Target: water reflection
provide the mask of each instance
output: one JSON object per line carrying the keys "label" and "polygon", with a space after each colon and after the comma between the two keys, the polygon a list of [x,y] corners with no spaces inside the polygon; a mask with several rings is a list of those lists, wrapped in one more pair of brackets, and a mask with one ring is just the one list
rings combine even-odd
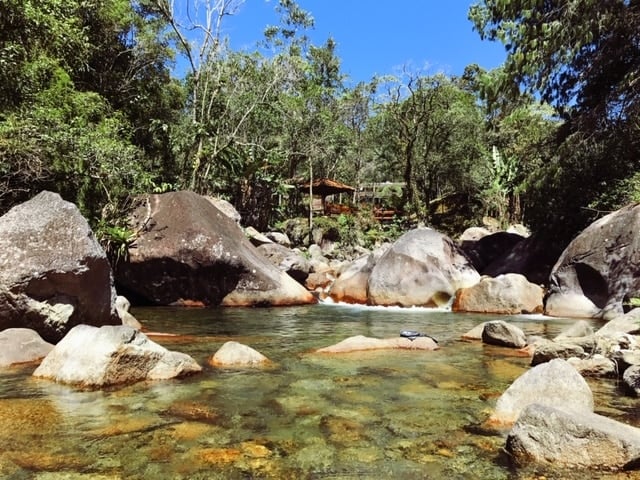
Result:
{"label": "water reflection", "polygon": [[[0,417],[3,427],[1,434],[0,477],[23,479],[107,479],[361,478],[437,478],[493,479],[534,478],[531,471],[518,476],[499,461],[504,438],[480,435],[468,426],[480,423],[503,390],[528,367],[528,358],[514,355],[510,350],[459,340],[462,334],[491,316],[452,314],[444,310],[373,308],[333,305],[270,309],[137,309],[133,312],[149,331],[178,334],[152,337],[156,342],[191,355],[205,368],[201,374],[183,380],[143,383],[111,391],[86,392],[30,378],[30,368],[0,372]],[[442,348],[437,351],[386,351],[330,356],[311,353],[353,335],[388,337],[407,329],[424,332],[437,338]],[[277,364],[272,370],[215,369],[205,362],[227,340],[235,340],[255,348]],[[611,397],[615,387],[610,381],[593,383],[597,406],[609,416],[627,420],[636,413],[632,402]],[[506,317],[532,335],[554,336],[573,321],[536,316]],[[551,478],[582,478],[584,474],[541,472]]]}

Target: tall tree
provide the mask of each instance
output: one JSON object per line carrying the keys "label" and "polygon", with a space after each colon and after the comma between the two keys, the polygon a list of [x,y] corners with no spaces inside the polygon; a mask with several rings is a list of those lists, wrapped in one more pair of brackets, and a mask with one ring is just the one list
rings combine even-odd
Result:
{"label": "tall tree", "polygon": [[549,158],[531,181],[530,219],[536,228],[549,228],[569,237],[598,214],[589,208],[603,197],[620,198],[610,191],[623,185],[620,180],[634,175],[640,168],[640,149],[638,117],[640,113],[640,85],[637,81],[640,71],[640,4],[634,1],[618,0],[595,1],[591,0],[546,1],[526,0],[486,0],[470,8],[470,15],[481,37],[503,42],[508,52],[505,71],[510,84],[520,85],[554,107],[564,122],[558,131],[556,155]]}
{"label": "tall tree", "polygon": [[390,78],[382,87],[385,97],[379,105],[377,117],[371,126],[377,130],[378,158],[388,165],[382,169],[394,176],[383,180],[405,181],[403,202],[405,207],[422,219],[428,220],[430,202],[440,196],[454,192],[478,192],[486,159],[482,154],[482,125],[481,114],[471,93],[465,91],[445,75],[424,76],[409,72],[404,79]]}

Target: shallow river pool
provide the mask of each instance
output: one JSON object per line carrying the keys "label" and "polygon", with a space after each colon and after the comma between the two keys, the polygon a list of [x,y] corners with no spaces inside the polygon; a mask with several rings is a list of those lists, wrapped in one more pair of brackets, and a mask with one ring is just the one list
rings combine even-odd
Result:
{"label": "shallow river pool", "polygon": [[[30,377],[34,366],[0,370],[0,477],[13,480],[213,479],[472,479],[634,478],[632,474],[610,474],[595,472],[565,472],[552,468],[534,468],[524,471],[513,471],[502,451],[504,436],[487,434],[479,427],[501,393],[528,368],[529,360],[510,350],[460,340],[461,335],[477,324],[497,317],[451,313],[439,310],[318,305],[302,307],[269,309],[207,309],[139,308],[132,311],[148,331],[180,334],[175,337],[152,336],[159,344],[192,355],[205,369],[200,375],[173,381],[145,383],[107,391],[81,391]],[[313,350],[355,335],[391,337],[408,328],[436,337],[442,349],[435,351],[382,351],[332,356],[313,354]],[[227,340],[234,340],[255,348],[276,363],[275,368],[241,370],[209,368],[206,360]],[[640,427],[638,400],[619,395],[615,380],[589,381],[596,399],[596,412]],[[574,321],[537,316],[499,317],[514,323],[532,335],[552,337]]]}

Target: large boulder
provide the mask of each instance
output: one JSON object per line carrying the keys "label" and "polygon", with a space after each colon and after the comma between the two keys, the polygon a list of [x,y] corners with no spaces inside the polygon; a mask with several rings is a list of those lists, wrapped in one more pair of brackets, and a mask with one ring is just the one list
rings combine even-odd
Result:
{"label": "large boulder", "polygon": [[373,252],[362,256],[350,263],[339,275],[331,287],[329,294],[333,301],[357,304],[366,304],[368,300],[368,283],[370,275],[376,263],[386,249],[378,249]]}
{"label": "large boulder", "polygon": [[[640,429],[582,409],[576,410],[560,409],[538,404],[533,404],[525,408],[508,435],[505,448],[516,465],[523,466],[531,462],[542,464],[552,464],[554,468],[563,467],[605,470],[609,471],[637,469],[640,465]],[[585,471],[586,477],[590,477],[589,472]]]}
{"label": "large boulder", "polygon": [[13,327],[33,329],[48,342],[56,343],[74,326],[83,323],[97,326],[120,323],[115,307],[116,296],[110,265],[105,253],[94,236],[86,220],[75,205],[63,200],[58,194],[44,191],[28,201],[13,208],[0,218],[0,330]]}
{"label": "large boulder", "polygon": [[473,266],[478,272],[482,272],[491,263],[502,256],[525,238],[517,234],[502,231],[483,236],[477,240],[463,240],[461,244],[461,248],[470,260]]}
{"label": "large boulder", "polygon": [[584,379],[575,368],[562,359],[555,359],[534,367],[516,379],[498,399],[495,409],[490,418],[490,423],[501,425],[509,425],[516,421],[523,409],[530,404],[538,403],[559,408],[593,412],[594,404],[592,391]]}
{"label": "large boulder", "polygon": [[537,235],[533,235],[517,242],[510,248],[495,258],[480,271],[481,274],[494,277],[508,273],[516,273],[525,276],[529,282],[540,285],[548,284],[550,273],[564,246],[559,246],[556,241]]}
{"label": "large boulder", "polygon": [[368,299],[370,304],[379,305],[418,306],[439,307],[447,305],[457,289],[468,287],[475,284],[480,280],[480,276],[452,239],[430,228],[418,228],[405,233],[380,257],[370,274],[368,285]]}
{"label": "large boulder", "polygon": [[477,284],[467,288],[462,288],[457,291],[452,307],[453,311],[486,313],[503,314],[542,313],[543,307],[543,289],[538,285],[529,282],[524,276],[517,274],[505,274],[494,278],[490,277],[483,277]]}
{"label": "large boulder", "polygon": [[130,220],[132,228],[139,233],[134,248],[130,249],[128,260],[121,263],[117,271],[117,282],[130,299],[142,301],[157,305],[195,305],[260,306],[306,304],[315,302],[315,298],[298,283],[267,260],[248,240],[239,226],[203,197],[192,192],[182,191],[141,197],[132,211]]}
{"label": "large boulder", "polygon": [[640,264],[638,260],[640,253],[640,204],[632,204],[603,217],[590,225],[574,239],[564,251],[553,268],[550,278],[550,292],[546,305],[546,313],[553,316],[592,317],[610,319],[623,313],[623,303],[626,298],[636,295],[640,288]]}
{"label": "large boulder", "polygon": [[145,380],[163,380],[183,376],[201,371],[201,367],[188,355],[178,352],[170,351],[152,341],[144,334],[137,330],[127,326],[104,326],[99,328],[86,325],[78,325],[67,334],[44,359],[32,376],[85,388],[96,388],[133,383]]}
{"label": "large boulder", "polygon": [[19,328],[10,328],[0,332],[0,367],[5,367],[17,364],[35,362],[41,360],[53,349],[54,345],[43,340],[38,333],[31,329]]}

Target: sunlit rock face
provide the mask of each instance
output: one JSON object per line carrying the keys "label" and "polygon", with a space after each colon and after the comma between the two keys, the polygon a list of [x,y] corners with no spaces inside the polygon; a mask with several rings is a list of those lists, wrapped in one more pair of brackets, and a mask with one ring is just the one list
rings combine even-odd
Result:
{"label": "sunlit rock face", "polygon": [[504,274],[494,278],[490,277],[483,277],[477,285],[458,290],[452,306],[452,311],[504,314],[541,313],[543,309],[543,289],[538,285],[529,282],[523,275],[515,274]]}
{"label": "sunlit rock face", "polygon": [[517,378],[505,392],[499,397],[494,411],[490,417],[489,422],[496,425],[510,426],[516,421],[524,408],[533,403],[538,403],[556,408],[577,411],[593,412],[594,402],[592,391],[584,379],[575,368],[562,359],[556,359],[536,366]]}
{"label": "sunlit rock face", "polygon": [[623,304],[626,299],[640,295],[640,234],[640,204],[632,204],[597,220],[577,236],[564,251],[553,268],[550,278],[550,293],[545,306],[547,314],[555,316],[592,317],[611,319],[623,312]]}
{"label": "sunlit rock face", "polygon": [[532,404],[525,408],[507,437],[505,448],[515,465],[522,466],[530,463],[551,464],[555,467],[566,467],[614,471],[619,470],[637,470],[640,465],[640,429],[622,423],[595,413],[582,410],[561,409],[539,404]]}
{"label": "sunlit rock face", "polygon": [[302,286],[267,260],[248,240],[240,227],[205,198],[192,192],[183,191],[140,197],[130,215],[131,228],[138,233],[134,248],[130,249],[128,261],[120,263],[116,276],[117,283],[133,302],[140,301],[158,305],[198,305],[259,306],[309,304],[315,302],[315,298]]}
{"label": "sunlit rock face", "polygon": [[382,305],[442,307],[449,303],[457,289],[472,286],[480,280],[480,276],[456,244],[449,237],[429,228],[418,228],[408,232],[398,239],[381,257],[376,263],[371,272],[368,283],[368,300],[371,305]]}
{"label": "sunlit rock face", "polygon": [[99,326],[120,323],[115,307],[116,297],[110,265],[104,251],[95,238],[86,220],[75,205],[64,200],[56,193],[44,191],[30,200],[13,208],[0,218],[0,330],[13,327],[31,328],[37,332],[48,342],[57,342],[73,327],[81,323]]}
{"label": "sunlit rock face", "polygon": [[97,388],[129,384],[144,380],[163,380],[188,375],[201,371],[201,367],[188,355],[178,352],[170,351],[150,340],[142,332],[127,326],[106,326],[99,328],[86,325],[79,325],[70,331],[45,358],[32,376],[85,388]]}

